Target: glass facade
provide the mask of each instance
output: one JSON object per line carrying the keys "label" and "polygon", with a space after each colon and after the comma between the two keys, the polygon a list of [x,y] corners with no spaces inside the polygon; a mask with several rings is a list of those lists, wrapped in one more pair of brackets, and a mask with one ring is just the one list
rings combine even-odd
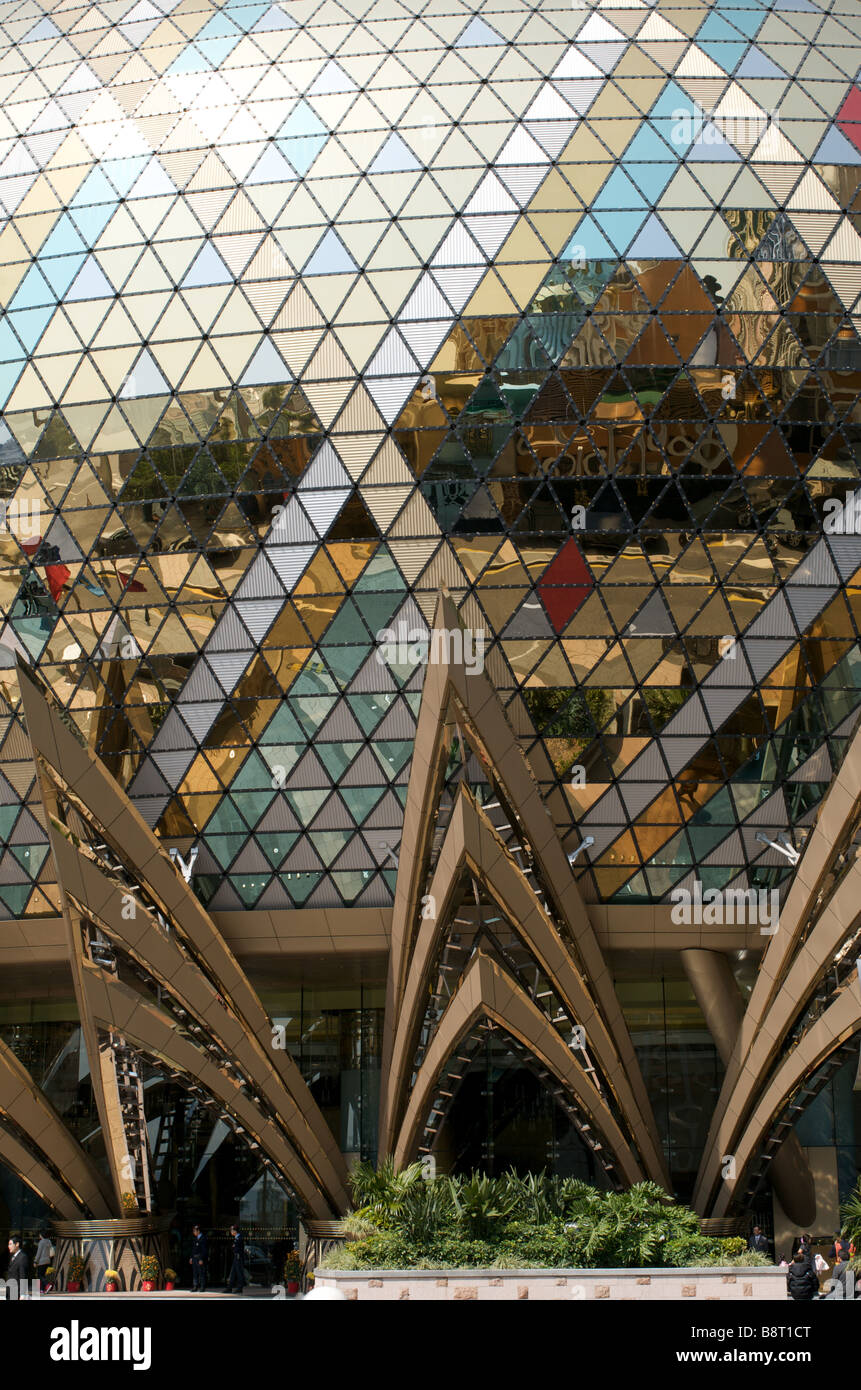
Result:
{"label": "glass facade", "polygon": [[646,980],[641,977],[616,981],[652,1106],[676,1192],[689,1201],[725,1070],[690,986],[684,979],[663,976]]}
{"label": "glass facade", "polygon": [[522,1172],[544,1171],[562,1176],[573,1176],[603,1188],[606,1184],[605,1175],[571,1123],[533,1071],[507,1047],[504,1038],[489,1037],[469,1067],[448,1115],[433,1157],[440,1171],[463,1173],[479,1171],[497,1175],[513,1169]]}
{"label": "glass facade", "polygon": [[8,915],[49,913],[56,899],[19,727],[12,652],[32,659],[151,824],[184,852],[195,844],[197,889],[212,909],[389,904],[421,678],[420,663],[380,648],[381,631],[421,632],[444,582],[474,630],[562,831],[587,825],[596,845],[578,866],[588,898],[657,902],[696,865],[708,886],[780,880],[786,865],[752,830],[803,828],[842,754],[845,721],[859,707],[857,537],[823,530],[858,479],[858,192],[861,142],[858,30],[850,0],[528,6],[516,0],[344,3],[137,3],[106,12],[63,4],[3,9],[1,36],[0,469],[5,522],[0,538],[4,716],[0,897]]}

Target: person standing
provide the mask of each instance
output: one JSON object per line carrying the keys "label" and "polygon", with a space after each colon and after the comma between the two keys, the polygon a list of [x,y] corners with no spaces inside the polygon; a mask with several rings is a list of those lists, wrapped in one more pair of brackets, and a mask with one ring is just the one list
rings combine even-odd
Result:
{"label": "person standing", "polygon": [[803,1250],[799,1248],[794,1255],[793,1260],[787,1271],[787,1290],[789,1298],[795,1301],[812,1301],[816,1296],[819,1290],[819,1281],[812,1260],[806,1257]]}
{"label": "person standing", "polygon": [[54,1247],[46,1231],[42,1229],[34,1258],[35,1271],[40,1283],[40,1290],[44,1291],[46,1280],[46,1272],[52,1261],[55,1253]]}
{"label": "person standing", "polygon": [[232,1261],[228,1279],[227,1288],[229,1292],[235,1292],[241,1295],[243,1291],[245,1282],[244,1255],[245,1243],[241,1231],[234,1223],[230,1229],[233,1240],[232,1253]]}
{"label": "person standing", "polygon": [[193,1228],[190,1264],[192,1273],[192,1287],[193,1291],[205,1292],[206,1288],[208,1245],[206,1236],[201,1230],[200,1226],[196,1224]]}
{"label": "person standing", "polygon": [[847,1261],[850,1253],[850,1247],[848,1239],[842,1235],[838,1235],[835,1239],[829,1252],[828,1259],[833,1262],[838,1263]]}
{"label": "person standing", "polygon": [[6,1285],[7,1289],[11,1286],[14,1290],[13,1297],[27,1297],[29,1290],[29,1260],[26,1252],[22,1249],[19,1235],[11,1235],[8,1242],[8,1248],[10,1259],[6,1276]]}
{"label": "person standing", "polygon": [[770,1244],[767,1237],[763,1234],[761,1229],[758,1225],[753,1227],[753,1231],[748,1240],[748,1249],[753,1252],[759,1253],[768,1256],[770,1251]]}
{"label": "person standing", "polygon": [[833,1270],[830,1285],[830,1292],[826,1295],[830,1299],[855,1299],[854,1275],[849,1266],[848,1247],[845,1252],[839,1256]]}
{"label": "person standing", "polygon": [[799,1252],[807,1262],[814,1268],[814,1258],[812,1244],[812,1239],[810,1234],[805,1233],[795,1239],[792,1249],[793,1259]]}

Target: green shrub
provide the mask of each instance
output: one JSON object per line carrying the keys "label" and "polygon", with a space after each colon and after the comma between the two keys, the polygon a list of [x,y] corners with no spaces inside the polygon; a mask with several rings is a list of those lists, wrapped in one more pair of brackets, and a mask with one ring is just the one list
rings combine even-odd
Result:
{"label": "green shrub", "polygon": [[368,1160],[356,1165],[350,1177],[353,1196],[357,1209],[356,1214],[383,1229],[393,1227],[403,1220],[405,1208],[409,1201],[419,1195],[418,1190],[423,1181],[421,1163],[414,1163],[401,1170],[397,1170],[392,1159],[387,1157],[377,1170]]}
{"label": "green shrub", "polygon": [[485,1268],[492,1265],[498,1252],[498,1246],[492,1242],[476,1238],[466,1239],[453,1234],[436,1237],[427,1250],[420,1252],[417,1262],[425,1267],[436,1267],[439,1260],[442,1266],[452,1268],[465,1267]]}
{"label": "green shrub", "polygon": [[716,1239],[702,1235],[697,1214],[674,1201],[657,1183],[643,1182],[623,1192],[605,1192],[578,1180],[509,1171],[497,1179],[477,1172],[466,1176],[424,1177],[420,1163],[397,1172],[389,1160],[376,1170],[369,1164],[360,1164],[351,1178],[358,1209],[342,1223],[348,1244],[331,1252],[323,1264],[334,1268],[521,1267],[616,1268],[770,1263],[764,1256],[750,1257],[741,1238]]}
{"label": "green shrub", "polygon": [[511,1222],[507,1225],[494,1262],[496,1266],[509,1268],[572,1267],[572,1259],[576,1258],[574,1245],[561,1222],[557,1220],[542,1224],[533,1224],[525,1222]]}
{"label": "green shrub", "polygon": [[441,1233],[425,1244],[417,1244],[398,1231],[384,1230],[329,1250],[321,1263],[321,1268],[358,1269],[385,1268],[393,1269],[426,1268],[488,1267],[492,1265],[498,1249],[489,1242],[478,1240],[465,1240],[453,1233]]}
{"label": "green shrub", "polygon": [[669,1267],[682,1267],[721,1264],[727,1257],[715,1240],[702,1235],[686,1235],[667,1242],[664,1251],[664,1263]]}
{"label": "green shrub", "polygon": [[699,1222],[696,1214],[686,1208],[677,1206],[661,1187],[651,1182],[642,1182],[621,1193],[592,1191],[575,1210],[572,1222],[578,1247],[582,1252],[582,1264],[586,1267],[627,1267],[658,1266],[678,1262],[667,1257],[669,1243],[699,1236]]}
{"label": "green shrub", "polygon": [[557,1218],[569,1218],[595,1195],[595,1190],[591,1185],[575,1178],[563,1178],[542,1173],[521,1175],[511,1168],[498,1181],[511,1197],[515,1211],[520,1219],[538,1224]]}
{"label": "green shrub", "polygon": [[474,1174],[460,1182],[448,1180],[456,1222],[467,1236],[483,1240],[490,1237],[513,1212],[517,1204],[517,1191],[504,1180],[498,1181],[483,1174]]}
{"label": "green shrub", "polygon": [[743,1238],[737,1237],[714,1239],[701,1235],[695,1237],[669,1242],[665,1253],[667,1266],[742,1267],[766,1267],[774,1264],[770,1258],[758,1252],[749,1251]]}
{"label": "green shrub", "polygon": [[319,1263],[319,1268],[359,1269],[370,1268],[403,1268],[401,1252],[405,1243],[402,1236],[392,1230],[380,1230],[374,1233],[332,1248],[327,1252]]}

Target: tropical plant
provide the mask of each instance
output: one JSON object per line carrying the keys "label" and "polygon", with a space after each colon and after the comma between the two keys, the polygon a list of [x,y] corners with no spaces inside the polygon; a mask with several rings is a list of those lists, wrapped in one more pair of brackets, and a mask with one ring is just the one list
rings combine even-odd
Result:
{"label": "tropical plant", "polygon": [[504,1175],[502,1180],[514,1203],[514,1207],[523,1220],[536,1224],[541,1224],[561,1215],[558,1188],[559,1178],[550,1179],[543,1173],[529,1173],[522,1177],[512,1168]]}
{"label": "tropical plant", "polygon": [[464,1180],[449,1179],[452,1201],[458,1222],[466,1234],[473,1238],[484,1239],[489,1235],[496,1224],[508,1218],[515,1210],[517,1195],[505,1181],[497,1181],[484,1174],[474,1173]]}
{"label": "tropical plant", "polygon": [[75,1255],[70,1258],[68,1268],[68,1281],[78,1283],[82,1282],[86,1269],[87,1261],[85,1257],[80,1255]]}
{"label": "tropical plant", "polygon": [[500,1180],[513,1198],[519,1217],[523,1220],[538,1224],[557,1218],[561,1219],[573,1215],[577,1207],[588,1199],[595,1189],[585,1182],[571,1177],[562,1178],[557,1175],[549,1176],[543,1173],[520,1175],[513,1169],[509,1169]]}
{"label": "tropical plant", "polygon": [[164,1275],[166,1281],[173,1282],[177,1279],[177,1272],[170,1268],[165,1268]]}
{"label": "tropical plant", "polygon": [[659,1265],[664,1263],[662,1247],[670,1237],[698,1233],[699,1225],[696,1214],[674,1206],[664,1189],[652,1182],[642,1182],[623,1192],[593,1192],[576,1214],[576,1227],[587,1264],[611,1267]]}
{"label": "tropical plant", "polygon": [[436,1234],[450,1228],[455,1214],[455,1182],[451,1179],[443,1178],[439,1180],[427,1180],[411,1185],[407,1192],[398,1226],[408,1240],[418,1244],[423,1244],[433,1239]]}
{"label": "tropical plant", "polygon": [[854,1188],[841,1206],[840,1211],[843,1227],[843,1233],[861,1256],[861,1178],[859,1178]]}
{"label": "tropical plant", "polygon": [[354,1211],[343,1218],[340,1223],[340,1233],[348,1240],[357,1240],[365,1238],[375,1233],[379,1228],[377,1223],[363,1214]]}
{"label": "tropical plant", "polygon": [[150,1255],[146,1255],[141,1258],[140,1267],[141,1278],[143,1282],[157,1283],[160,1273],[160,1265],[157,1257]]}
{"label": "tropical plant", "polygon": [[286,1254],[283,1272],[283,1278],[288,1282],[296,1282],[300,1278],[301,1272],[301,1260],[298,1251],[292,1250]]}
{"label": "tropical plant", "polygon": [[351,1188],[357,1209],[356,1214],[374,1222],[377,1227],[383,1229],[395,1225],[400,1219],[408,1193],[423,1181],[422,1164],[417,1162],[400,1170],[396,1169],[393,1159],[387,1157],[377,1169],[368,1160],[357,1164],[351,1175]]}
{"label": "tropical plant", "polygon": [[330,1252],[323,1264],[338,1268],[527,1267],[615,1267],[768,1264],[767,1258],[745,1251],[743,1238],[716,1239],[702,1234],[696,1212],[677,1204],[660,1186],[646,1181],[622,1192],[599,1190],[582,1181],[539,1173],[521,1175],[512,1169],[497,1179],[478,1172],[463,1176],[424,1176],[420,1163],[398,1172],[389,1160],[377,1170],[364,1163],[353,1174],[353,1193],[362,1206],[341,1224],[348,1243]]}
{"label": "tropical plant", "polygon": [[140,1212],[137,1198],[133,1192],[126,1191],[121,1194],[121,1203],[123,1216],[128,1218],[138,1216]]}
{"label": "tropical plant", "polygon": [[111,1269],[105,1269],[104,1276],[106,1282],[119,1282],[120,1278],[120,1274],[117,1270]]}

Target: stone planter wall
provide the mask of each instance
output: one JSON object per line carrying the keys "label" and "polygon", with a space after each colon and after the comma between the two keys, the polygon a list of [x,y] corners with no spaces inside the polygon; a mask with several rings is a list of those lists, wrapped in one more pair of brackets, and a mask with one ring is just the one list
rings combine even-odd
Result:
{"label": "stone planter wall", "polygon": [[120,1275],[119,1290],[134,1291],[141,1287],[140,1264],[142,1256],[153,1255],[159,1260],[162,1273],[169,1262],[168,1232],[172,1217],[165,1216],[124,1219],[54,1221],[56,1254],[53,1262],[55,1267],[55,1286],[64,1292],[67,1288],[69,1260],[75,1255],[83,1256],[88,1261],[81,1289],[85,1291],[103,1291],[105,1287],[104,1271],[109,1268],[117,1270]]}
{"label": "stone planter wall", "polygon": [[358,1271],[318,1269],[315,1284],[336,1288],[350,1300],[417,1301],[488,1301],[511,1300],[589,1302],[596,1300],[632,1301],[664,1300],[787,1300],[785,1269],[759,1267],[755,1268],[715,1268],[600,1270],[452,1270]]}

